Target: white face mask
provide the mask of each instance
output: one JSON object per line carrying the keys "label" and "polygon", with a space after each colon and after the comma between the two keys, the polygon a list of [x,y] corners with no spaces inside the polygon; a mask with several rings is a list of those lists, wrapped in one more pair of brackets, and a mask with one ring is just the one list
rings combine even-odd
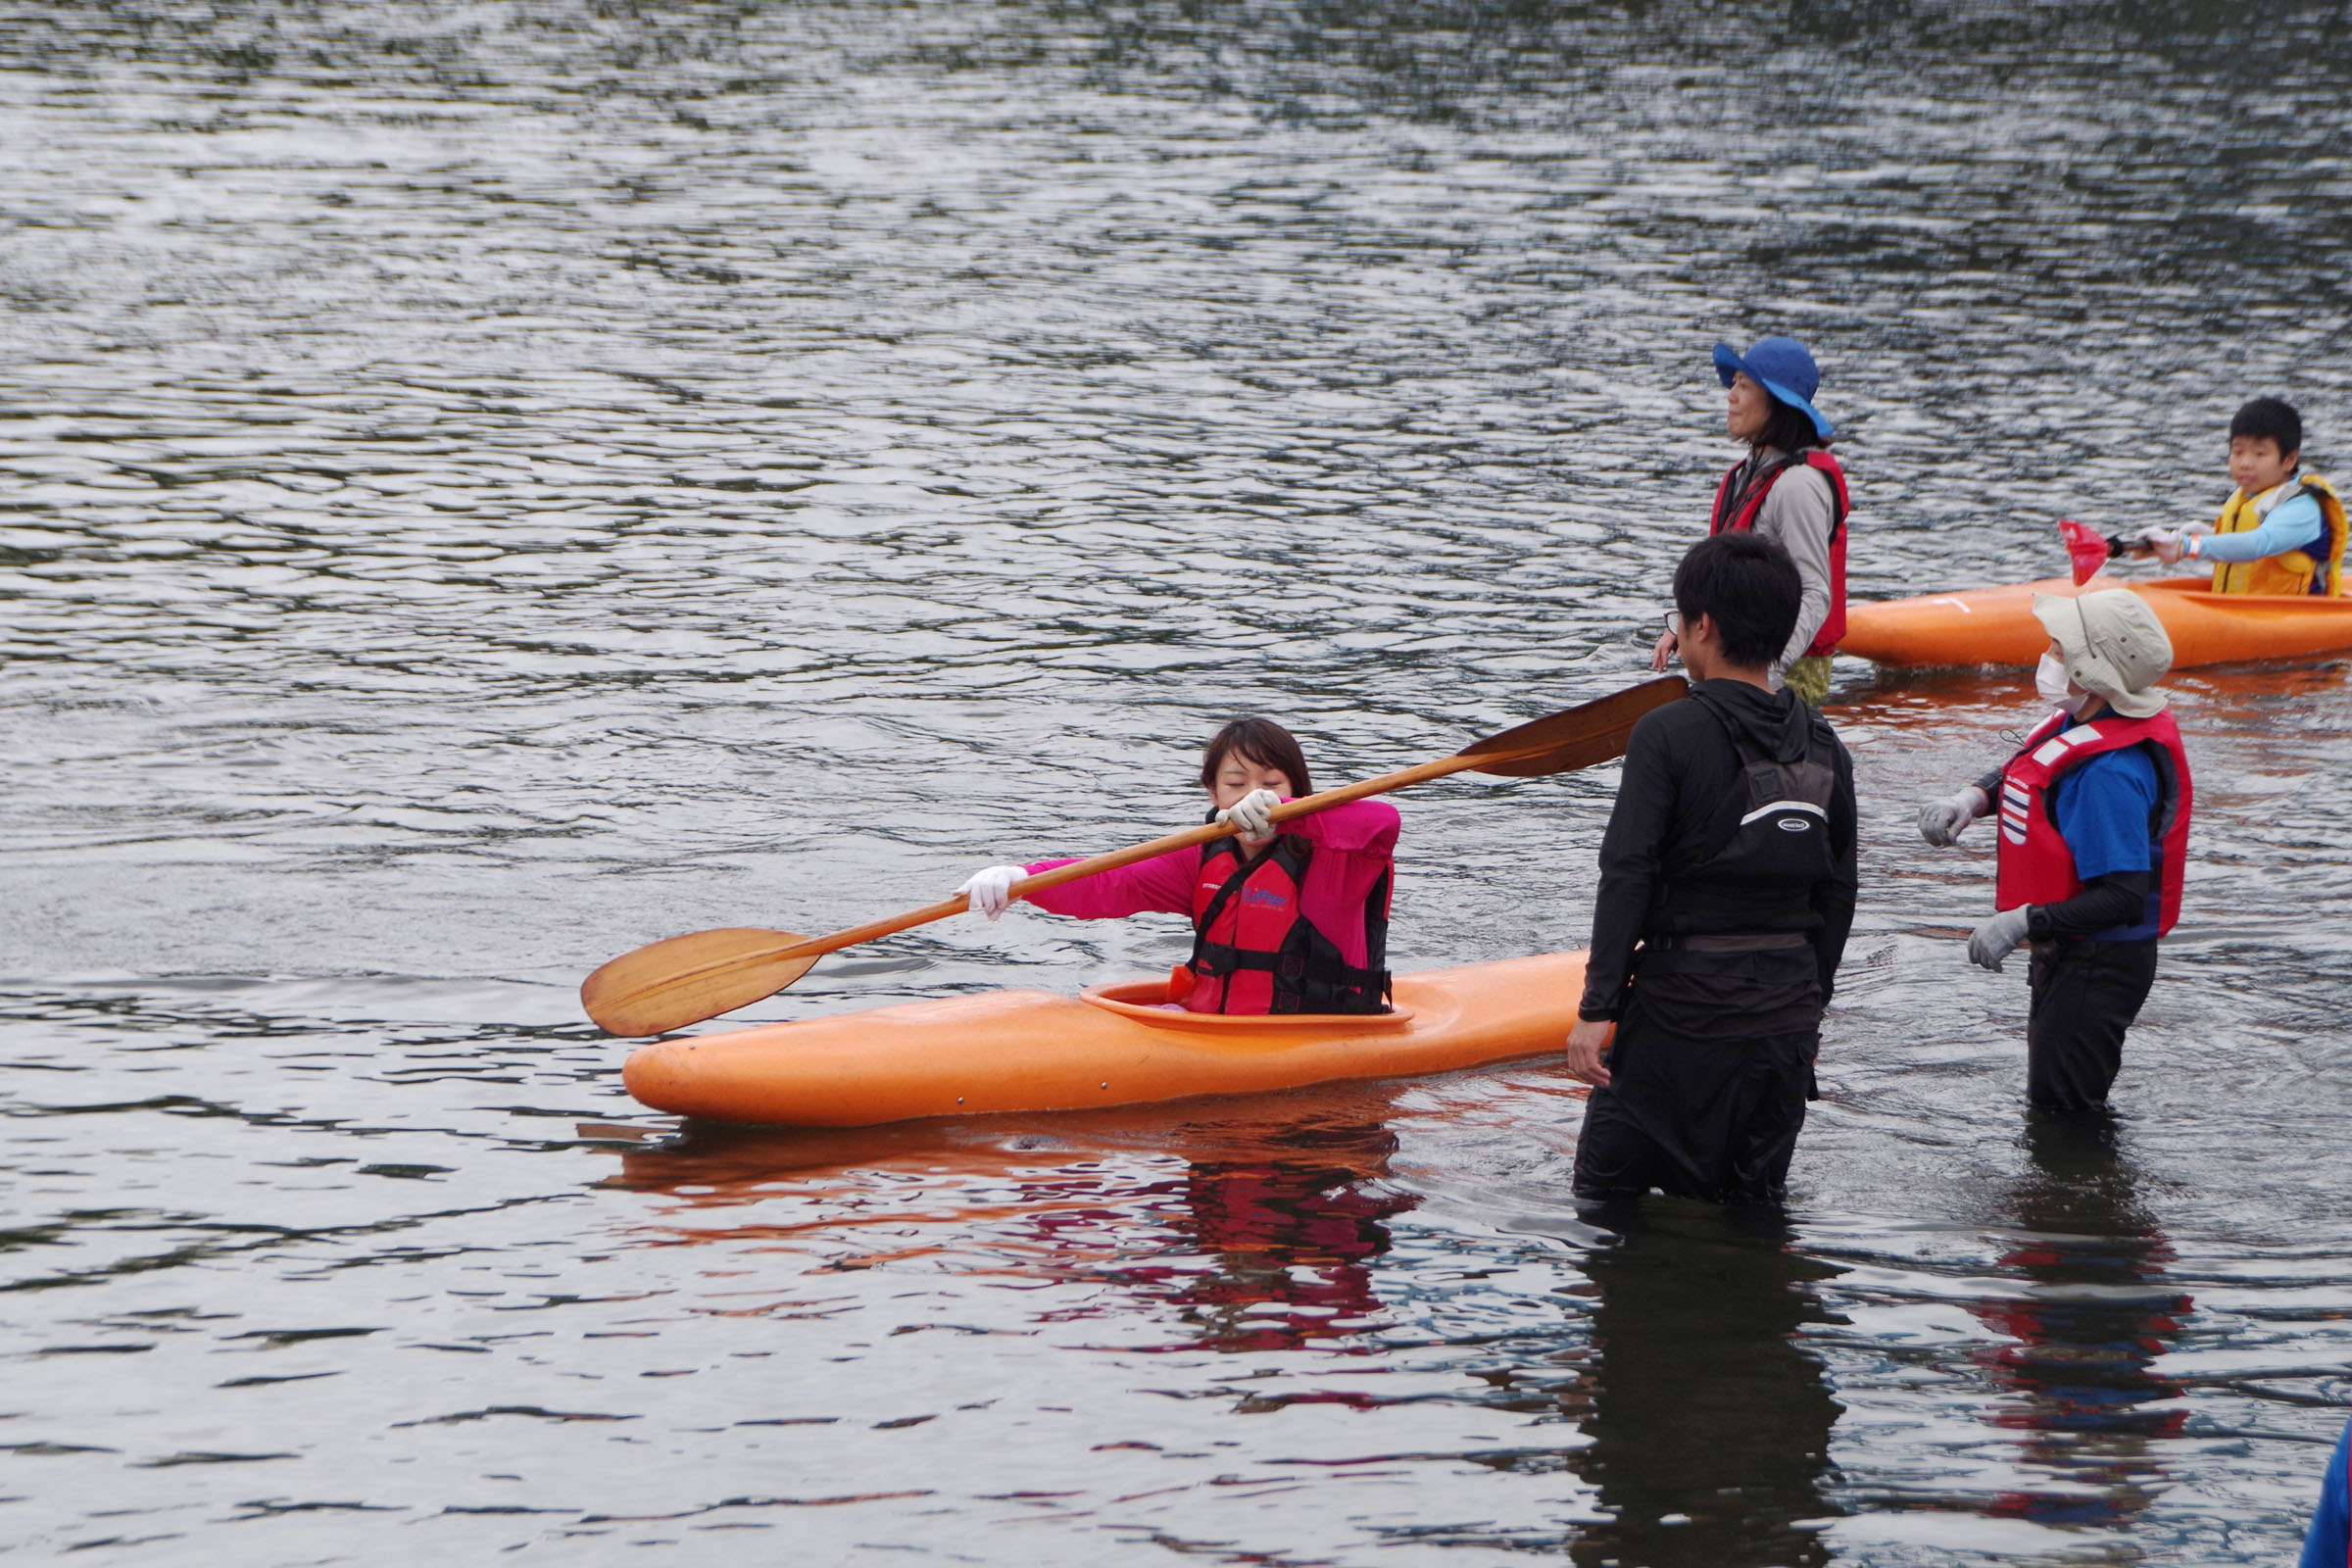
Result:
{"label": "white face mask", "polygon": [[2037,694],[2045,701],[2057,707],[2072,708],[2076,700],[2069,690],[2070,680],[2066,665],[2061,660],[2045,651],[2035,667],[2034,686]]}

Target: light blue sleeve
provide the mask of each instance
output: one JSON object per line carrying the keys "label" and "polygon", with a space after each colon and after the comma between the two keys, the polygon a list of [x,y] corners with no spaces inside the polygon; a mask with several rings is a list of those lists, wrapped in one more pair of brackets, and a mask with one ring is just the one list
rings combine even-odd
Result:
{"label": "light blue sleeve", "polygon": [[2306,549],[2325,536],[2326,523],[2318,500],[2307,490],[2278,505],[2258,527],[2246,533],[2207,535],[2198,544],[2198,561],[2228,564],[2241,564],[2297,549]]}

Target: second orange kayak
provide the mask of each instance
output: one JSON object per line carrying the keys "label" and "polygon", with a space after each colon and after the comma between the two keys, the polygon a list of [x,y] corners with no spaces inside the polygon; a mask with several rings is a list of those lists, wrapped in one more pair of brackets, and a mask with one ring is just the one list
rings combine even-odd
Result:
{"label": "second orange kayak", "polygon": [[2173,641],[2175,668],[2232,662],[2293,660],[2352,649],[2352,598],[2213,594],[2205,577],[2126,581],[2100,573],[2080,588],[2065,576],[2023,584],[1848,606],[1847,629],[1838,651],[1896,666],[2034,665],[2050,638],[2031,610],[2035,593],[2066,596],[2125,587],[2148,600]]}
{"label": "second orange kayak", "polygon": [[1575,1020],[1584,981],[1584,954],[1569,952],[1396,976],[1390,1014],[1224,1016],[1164,1009],[1165,980],[1095,987],[1073,998],[1033,990],[1010,990],[898,1005],[650,1045],[633,1052],[624,1065],[624,1084],[635,1099],[657,1109],[721,1122],[810,1127],[862,1126],[911,1118],[1083,1108],[1295,1088],[1321,1082],[1432,1073],[1558,1051]]}

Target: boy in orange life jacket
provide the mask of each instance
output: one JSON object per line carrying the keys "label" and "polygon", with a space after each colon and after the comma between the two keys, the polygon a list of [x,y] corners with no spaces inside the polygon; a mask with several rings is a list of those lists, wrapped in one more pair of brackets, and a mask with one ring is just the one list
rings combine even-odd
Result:
{"label": "boy in orange life jacket", "polygon": [[2346,513],[2331,484],[2316,474],[2298,473],[2303,435],[2300,416],[2292,406],[2275,398],[2257,398],[2242,406],[2230,423],[2229,469],[2235,488],[2215,523],[2194,523],[2178,530],[2150,526],[2140,536],[2165,564],[2211,564],[2213,592],[2333,596],[2340,593],[2347,529]]}
{"label": "boy in orange life jacket", "polygon": [[[1187,914],[1197,927],[1189,994],[1170,998],[1191,1011],[1258,1014],[1275,1012],[1364,1013],[1388,1011],[1385,950],[1398,814],[1386,801],[1360,800],[1275,824],[1266,815],[1281,802],[1314,793],[1311,778],[1297,738],[1269,718],[1232,720],[1207,744],[1200,780],[1210,796],[1210,820],[1235,822],[1240,834],[1024,896],[1044,910],[1084,918],[1112,918],[1150,911]],[[1013,881],[1068,862],[1067,858],[985,868],[956,889],[993,921],[1004,911]]]}
{"label": "boy in orange life jacket", "polygon": [[1996,971],[2019,943],[2030,942],[2029,1103],[2047,1114],[2078,1116],[2104,1113],[2127,1033],[2153,983],[2159,939],[2178,919],[2193,793],[2187,760],[2165,692],[2152,684],[2171,667],[2170,637],[2144,599],[2124,589],[2072,597],[2037,595],[2034,610],[2054,640],[2036,671],[2036,691],[2056,709],[2004,766],[1920,812],[1920,830],[1930,845],[1950,846],[1974,819],[1999,807],[1996,914],[1978,927],[1968,946],[1970,959]]}
{"label": "boy in orange life jacket", "polygon": [[1584,996],[1567,1046],[1567,1070],[1593,1086],[1575,1158],[1574,1189],[1579,1197],[1611,1200],[1650,1191],[1724,1202],[1777,1202],[1811,1095],[1820,1022],[1852,921],[1857,887],[1856,817],[1850,759],[1829,724],[1790,691],[1770,689],[1770,666],[1796,625],[1802,586],[1786,551],[1750,531],[1703,539],[1686,555],[1674,577],[1681,651],[1693,682],[1690,699],[1650,711],[1633,730],[1603,845]]}

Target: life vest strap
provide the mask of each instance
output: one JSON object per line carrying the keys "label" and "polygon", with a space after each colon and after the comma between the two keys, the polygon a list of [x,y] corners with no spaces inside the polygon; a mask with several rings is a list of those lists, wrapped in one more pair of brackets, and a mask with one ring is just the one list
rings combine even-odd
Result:
{"label": "life vest strap", "polygon": [[[1265,971],[1293,980],[1302,979],[1307,971],[1307,955],[1297,952],[1270,953],[1239,950],[1229,945],[1204,942],[1198,942],[1192,967],[1199,973],[1216,977],[1240,971]],[[1342,962],[1324,966],[1324,971],[1342,985],[1387,993],[1390,971],[1348,965]]]}

